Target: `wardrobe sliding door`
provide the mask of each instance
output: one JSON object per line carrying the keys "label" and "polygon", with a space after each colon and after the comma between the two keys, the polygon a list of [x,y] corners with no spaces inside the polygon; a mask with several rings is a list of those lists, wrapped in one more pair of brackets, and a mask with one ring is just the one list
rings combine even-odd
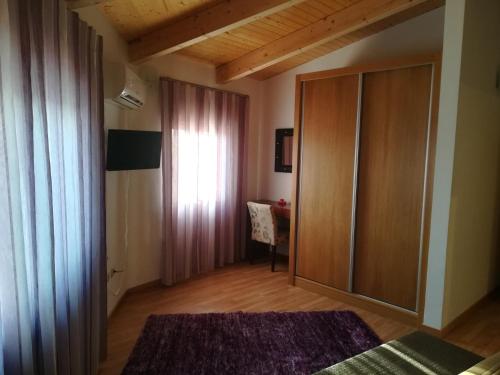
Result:
{"label": "wardrobe sliding door", "polygon": [[300,154],[301,160],[299,187],[300,199],[298,209],[297,252],[296,259],[297,275],[327,285],[344,290],[349,288],[351,232],[354,170],[355,170],[356,134],[359,78],[357,74],[339,77],[307,81],[302,85],[302,117]]}
{"label": "wardrobe sliding door", "polygon": [[416,310],[417,300],[419,264],[421,253],[421,238],[429,114],[432,74],[432,65],[414,67],[364,74],[362,99],[358,185],[354,266],[354,292],[410,310]]}

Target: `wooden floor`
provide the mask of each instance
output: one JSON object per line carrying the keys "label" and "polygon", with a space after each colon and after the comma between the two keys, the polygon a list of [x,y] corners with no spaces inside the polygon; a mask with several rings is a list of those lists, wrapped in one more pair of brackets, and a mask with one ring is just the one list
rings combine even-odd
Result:
{"label": "wooden floor", "polygon": [[[379,336],[382,340],[387,341],[411,332],[412,328],[395,321],[336,301],[329,298],[288,285],[286,265],[278,265],[276,273],[271,273],[268,264],[251,265],[243,264],[224,268],[209,274],[172,287],[155,286],[148,289],[126,295],[110,319],[108,329],[108,359],[101,366],[101,374],[116,374],[120,373],[148,315],[153,314],[223,312],[232,311],[251,311],[255,312],[274,311],[286,311],[337,310],[348,309],[356,312]],[[484,356],[490,355],[500,350],[500,299],[495,299],[482,307],[480,311],[466,323],[453,331],[444,339]]]}

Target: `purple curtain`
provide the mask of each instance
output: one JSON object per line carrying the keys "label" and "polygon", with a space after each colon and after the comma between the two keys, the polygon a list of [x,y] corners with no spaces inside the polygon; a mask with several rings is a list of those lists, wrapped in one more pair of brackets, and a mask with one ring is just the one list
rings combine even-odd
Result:
{"label": "purple curtain", "polygon": [[247,126],[249,97],[169,79],[161,79],[161,100],[163,143],[163,179],[164,231],[162,279],[167,286],[186,279],[192,275],[206,272],[237,261],[244,256],[245,180],[245,130]]}
{"label": "purple curtain", "polygon": [[105,349],[106,296],[103,140],[102,48],[102,39],[73,13],[67,12],[65,2],[56,0],[0,0],[0,320],[0,374],[96,374]]}

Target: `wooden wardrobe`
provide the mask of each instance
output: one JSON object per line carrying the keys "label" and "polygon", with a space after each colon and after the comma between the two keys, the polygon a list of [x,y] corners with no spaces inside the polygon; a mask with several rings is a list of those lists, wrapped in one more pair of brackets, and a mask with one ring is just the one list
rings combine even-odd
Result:
{"label": "wooden wardrobe", "polygon": [[440,56],[425,56],[384,63],[305,74],[297,76],[296,109],[294,156],[294,190],[292,206],[290,276],[292,283],[365,308],[387,313],[408,323],[418,323],[423,304],[434,156],[440,61]]}

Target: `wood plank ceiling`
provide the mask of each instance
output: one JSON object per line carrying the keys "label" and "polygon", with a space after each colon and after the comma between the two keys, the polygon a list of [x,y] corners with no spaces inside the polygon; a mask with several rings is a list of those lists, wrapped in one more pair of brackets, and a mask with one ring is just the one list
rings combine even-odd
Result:
{"label": "wood plank ceiling", "polygon": [[[156,0],[106,0],[97,5],[121,35],[129,42],[131,59],[136,62],[167,53],[177,53],[217,65],[218,81],[223,82],[246,76],[264,80],[336,50],[375,33],[444,5],[444,0]],[[166,44],[158,49],[162,43]]]}

